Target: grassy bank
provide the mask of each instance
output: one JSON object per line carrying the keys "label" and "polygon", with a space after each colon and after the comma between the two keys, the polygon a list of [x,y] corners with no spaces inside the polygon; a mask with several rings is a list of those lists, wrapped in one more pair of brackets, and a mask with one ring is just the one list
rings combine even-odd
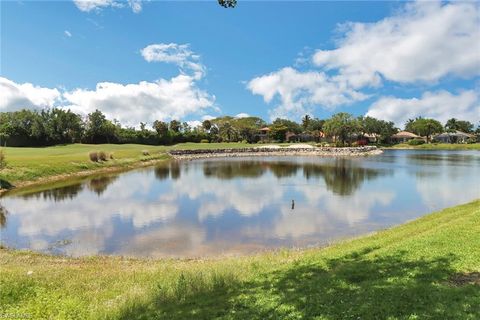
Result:
{"label": "grassy bank", "polygon": [[[15,186],[19,186],[32,181],[38,182],[44,179],[55,176],[70,175],[83,172],[88,173],[133,167],[144,164],[149,161],[156,161],[168,158],[165,150],[179,148],[185,149],[202,148],[217,148],[240,147],[246,145],[239,143],[211,144],[187,143],[173,146],[152,146],[129,144],[122,145],[106,144],[95,145],[79,144],[38,148],[19,148],[11,147],[1,148],[5,154],[7,163],[7,167],[0,171],[0,179],[7,183]],[[113,154],[114,159],[105,162],[97,163],[90,161],[88,155],[92,151],[103,151],[109,154]],[[143,155],[142,150],[147,150],[150,154],[147,156]]]}
{"label": "grassy bank", "polygon": [[145,260],[99,257],[73,259],[0,249],[0,315],[27,315],[35,319],[45,318],[62,319],[325,319],[480,319],[480,202],[477,201],[438,212],[401,226],[369,236],[320,249],[296,251],[288,250],[248,257],[211,260]]}
{"label": "grassy bank", "polygon": [[415,146],[410,145],[407,143],[401,143],[393,146],[385,147],[385,149],[409,149],[432,150],[480,150],[480,143],[468,144],[458,144],[438,143],[434,143],[426,144]]}

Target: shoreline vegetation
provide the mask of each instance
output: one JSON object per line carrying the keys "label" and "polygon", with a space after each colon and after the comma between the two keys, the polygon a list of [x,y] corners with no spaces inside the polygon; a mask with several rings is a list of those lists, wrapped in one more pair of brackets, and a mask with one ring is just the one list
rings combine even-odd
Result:
{"label": "shoreline vegetation", "polygon": [[318,318],[325,319],[424,319],[475,319],[480,317],[480,251],[474,249],[480,247],[480,199],[469,203],[435,212],[405,224],[358,238],[337,243],[327,247],[296,250],[286,249],[240,257],[222,257],[218,259],[138,259],[102,256],[75,258],[48,255],[27,251],[0,249],[0,315],[24,315],[34,319],[44,318],[67,319],[208,319],[263,319],[267,318],[286,319]]}
{"label": "shoreline vegetation", "polygon": [[[201,150],[248,148],[252,148],[252,144],[242,143],[182,143],[171,146],[150,146],[134,144],[101,144],[97,145],[85,144],[75,144],[37,148],[13,147],[0,148],[4,153],[6,160],[7,166],[0,170],[0,195],[13,188],[17,189],[29,188],[34,186],[43,185],[75,178],[91,176],[98,174],[118,172],[157,164],[170,159],[169,150]],[[403,144],[391,147],[383,147],[379,149],[412,149],[461,150],[480,150],[480,143],[456,145],[448,144],[426,144],[414,147]],[[103,162],[93,162],[89,160],[89,152],[101,150],[109,154],[113,154],[114,159]],[[269,146],[260,144],[255,147],[264,148]],[[296,145],[294,144],[275,144],[281,146]],[[345,150],[349,148],[339,148],[336,150]],[[148,155],[144,155],[144,151],[148,151]]]}

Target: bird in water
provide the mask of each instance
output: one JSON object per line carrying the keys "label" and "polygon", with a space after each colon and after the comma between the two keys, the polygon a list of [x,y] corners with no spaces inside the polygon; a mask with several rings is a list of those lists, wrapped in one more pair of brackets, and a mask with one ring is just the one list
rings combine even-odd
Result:
{"label": "bird in water", "polygon": [[294,200],[292,200],[291,204],[291,208],[293,211],[295,207],[295,203]]}

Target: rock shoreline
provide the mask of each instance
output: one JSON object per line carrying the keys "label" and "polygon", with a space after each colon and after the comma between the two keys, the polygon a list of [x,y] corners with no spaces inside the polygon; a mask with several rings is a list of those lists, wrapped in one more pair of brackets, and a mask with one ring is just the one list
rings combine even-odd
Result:
{"label": "rock shoreline", "polygon": [[175,159],[196,159],[222,157],[238,157],[261,156],[295,156],[299,155],[304,156],[365,156],[381,154],[384,151],[374,146],[365,146],[363,147],[348,147],[344,148],[328,147],[295,148],[281,147],[276,148],[266,147],[237,148],[225,149],[207,149],[185,150],[171,150],[167,152]]}

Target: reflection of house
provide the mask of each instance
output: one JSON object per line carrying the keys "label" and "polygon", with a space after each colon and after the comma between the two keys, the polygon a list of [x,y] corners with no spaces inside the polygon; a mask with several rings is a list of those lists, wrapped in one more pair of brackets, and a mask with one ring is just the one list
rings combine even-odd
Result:
{"label": "reflection of house", "polygon": [[405,131],[401,131],[396,134],[392,135],[391,138],[392,142],[397,143],[407,142],[408,141],[414,139],[421,139],[423,138],[413,133]]}
{"label": "reflection of house", "polygon": [[267,141],[269,140],[269,136],[270,128],[266,127],[259,129],[259,133],[260,131],[259,135],[258,133],[259,141]]}
{"label": "reflection of house", "polygon": [[446,132],[435,136],[432,138],[436,141],[446,143],[466,143],[468,139],[476,137],[474,135],[463,132],[457,130],[453,132]]}

